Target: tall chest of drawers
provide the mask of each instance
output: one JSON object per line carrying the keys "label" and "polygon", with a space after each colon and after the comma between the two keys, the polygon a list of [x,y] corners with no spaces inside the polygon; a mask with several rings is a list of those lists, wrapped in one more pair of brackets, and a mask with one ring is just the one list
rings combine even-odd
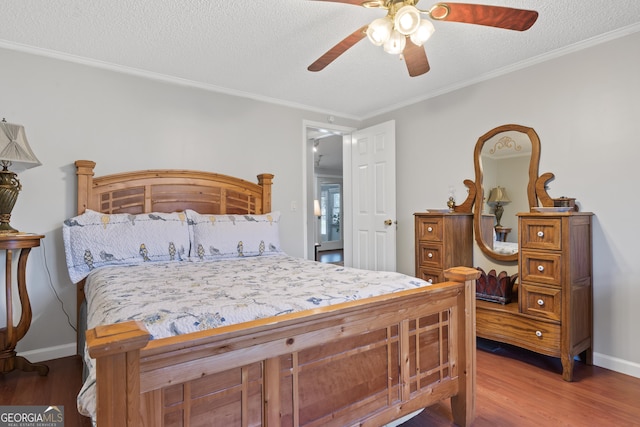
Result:
{"label": "tall chest of drawers", "polygon": [[463,266],[472,267],[473,261],[473,213],[454,213],[423,212],[414,214],[415,220],[415,258],[416,262],[415,273],[417,277],[435,283],[444,281],[444,270],[457,266]]}
{"label": "tall chest of drawers", "polygon": [[589,365],[592,360],[592,213],[571,212],[558,213],[518,213],[519,250],[518,261],[519,282],[517,302],[502,306],[493,303],[477,302],[477,336],[508,343],[561,359],[564,380],[572,381],[574,357],[581,354]]}

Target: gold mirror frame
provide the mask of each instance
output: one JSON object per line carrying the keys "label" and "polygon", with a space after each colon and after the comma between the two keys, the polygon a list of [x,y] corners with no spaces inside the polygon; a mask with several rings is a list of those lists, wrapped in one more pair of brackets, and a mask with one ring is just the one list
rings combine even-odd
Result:
{"label": "gold mirror frame", "polygon": [[483,253],[488,257],[497,261],[510,262],[518,261],[518,253],[510,254],[504,254],[498,253],[492,250],[483,239],[482,226],[482,213],[484,201],[483,180],[483,171],[481,159],[481,153],[485,143],[498,134],[509,131],[514,131],[526,134],[531,142],[532,149],[529,164],[527,191],[527,197],[530,208],[538,205],[539,190],[543,200],[543,205],[548,205],[553,206],[553,200],[547,196],[544,183],[553,178],[553,174],[546,174],[540,178],[538,176],[538,171],[540,156],[540,141],[538,136],[534,129],[529,127],[513,124],[507,124],[495,128],[482,135],[478,140],[475,147],[474,156],[475,178],[475,191],[474,228],[475,240]]}

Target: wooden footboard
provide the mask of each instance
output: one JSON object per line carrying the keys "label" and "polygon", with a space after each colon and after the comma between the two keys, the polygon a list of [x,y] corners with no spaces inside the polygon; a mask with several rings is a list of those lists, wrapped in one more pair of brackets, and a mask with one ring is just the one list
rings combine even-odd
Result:
{"label": "wooden footboard", "polygon": [[427,287],[314,310],[181,336],[151,341],[142,324],[131,322],[97,328],[87,332],[88,351],[96,359],[97,379],[97,422],[101,426],[380,426],[446,398],[451,398],[454,421],[461,426],[471,425],[475,410],[475,283],[478,273],[475,269],[457,268],[447,271],[448,282]]}

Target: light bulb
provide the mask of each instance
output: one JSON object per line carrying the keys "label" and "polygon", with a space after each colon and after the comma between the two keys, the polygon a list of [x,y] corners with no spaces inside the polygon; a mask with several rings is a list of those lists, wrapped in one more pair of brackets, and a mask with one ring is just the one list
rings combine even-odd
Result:
{"label": "light bulb", "polygon": [[406,42],[406,37],[402,34],[394,30],[388,40],[384,44],[384,49],[387,53],[394,54],[401,54],[405,48]]}
{"label": "light bulb", "polygon": [[414,44],[418,46],[422,46],[431,36],[435,32],[435,28],[430,20],[422,19],[420,24],[416,31],[410,35],[410,39]]}
{"label": "light bulb", "polygon": [[383,45],[389,38],[391,34],[393,27],[393,23],[390,18],[387,17],[374,20],[368,27],[366,31],[367,36],[372,43],[377,46]]}
{"label": "light bulb", "polygon": [[406,5],[401,8],[396,12],[394,20],[395,29],[400,33],[404,35],[408,35],[412,33],[417,29],[420,24],[420,14],[419,10],[415,7],[410,5]]}

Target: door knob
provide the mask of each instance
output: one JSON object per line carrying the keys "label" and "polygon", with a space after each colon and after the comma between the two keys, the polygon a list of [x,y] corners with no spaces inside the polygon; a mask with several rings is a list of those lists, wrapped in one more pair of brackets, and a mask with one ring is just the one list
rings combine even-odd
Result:
{"label": "door knob", "polygon": [[[391,226],[394,222],[390,219],[388,219],[384,221],[384,224],[387,226]],[[397,221],[395,222],[396,223],[397,223]]]}

